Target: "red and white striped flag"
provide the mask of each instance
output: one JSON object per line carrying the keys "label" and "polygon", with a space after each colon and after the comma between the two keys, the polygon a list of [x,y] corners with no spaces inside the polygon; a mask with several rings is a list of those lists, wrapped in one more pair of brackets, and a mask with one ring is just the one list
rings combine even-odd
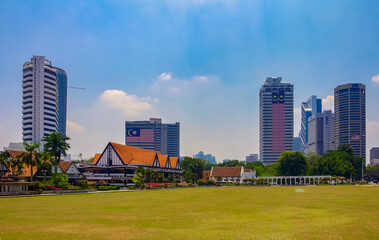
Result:
{"label": "red and white striped flag", "polygon": [[127,136],[126,138],[126,142],[154,142],[154,130],[152,129],[139,129],[139,136]]}

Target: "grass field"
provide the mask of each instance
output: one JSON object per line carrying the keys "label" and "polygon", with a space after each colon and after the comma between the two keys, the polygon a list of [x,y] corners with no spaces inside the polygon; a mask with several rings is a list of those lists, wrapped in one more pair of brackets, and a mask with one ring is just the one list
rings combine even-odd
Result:
{"label": "grass field", "polygon": [[[0,198],[0,240],[17,239],[197,239],[344,239],[379,239],[379,187],[347,186],[311,186],[307,187],[217,187],[199,188],[110,193],[12,198]],[[302,188],[306,192],[295,192],[295,188]]]}

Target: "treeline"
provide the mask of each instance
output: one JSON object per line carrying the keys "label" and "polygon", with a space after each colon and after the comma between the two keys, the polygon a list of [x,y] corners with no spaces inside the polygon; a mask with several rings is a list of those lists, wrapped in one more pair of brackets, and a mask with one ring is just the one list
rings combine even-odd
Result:
{"label": "treeline", "polygon": [[343,144],[336,150],[329,151],[322,156],[312,153],[305,157],[300,151],[290,152],[283,152],[277,162],[273,164],[263,165],[263,163],[258,161],[254,162],[243,163],[237,160],[233,160],[216,164],[210,164],[207,160],[185,157],[181,164],[182,169],[185,171],[184,176],[187,180],[193,180],[202,179],[202,170],[211,170],[212,167],[227,167],[242,166],[245,168],[255,170],[257,177],[272,176],[288,176],[311,175],[321,175],[342,176],[348,179],[359,180],[362,178],[362,167],[364,167],[364,160],[362,157],[353,155],[353,148],[348,144]]}

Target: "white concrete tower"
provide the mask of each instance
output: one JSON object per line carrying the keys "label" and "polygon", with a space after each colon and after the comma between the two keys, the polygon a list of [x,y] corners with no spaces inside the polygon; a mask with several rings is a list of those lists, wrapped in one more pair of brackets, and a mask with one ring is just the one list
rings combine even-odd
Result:
{"label": "white concrete tower", "polygon": [[[23,66],[23,136],[23,141],[30,143],[40,142],[42,138],[52,132],[56,132],[58,128],[58,82],[56,70],[51,64],[52,63],[42,56],[33,56],[32,61],[25,62]],[[40,151],[43,149],[43,144],[41,143]]]}

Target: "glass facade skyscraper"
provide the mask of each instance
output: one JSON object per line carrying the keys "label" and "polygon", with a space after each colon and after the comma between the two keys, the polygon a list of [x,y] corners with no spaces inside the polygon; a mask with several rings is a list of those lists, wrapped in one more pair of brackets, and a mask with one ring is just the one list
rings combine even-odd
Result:
{"label": "glass facade skyscraper", "polygon": [[313,94],[306,102],[302,102],[301,107],[301,128],[299,136],[300,137],[301,151],[304,153],[308,152],[307,151],[308,139],[308,127],[309,117],[314,116],[322,111],[322,101],[315,96]]}
{"label": "glass facade skyscraper", "polygon": [[365,106],[366,102],[365,93],[365,85],[360,83],[351,83],[337,86],[334,90],[335,123],[335,148],[337,148],[343,144],[350,144],[354,150],[354,155],[359,155],[365,159],[366,155],[366,110]]}
{"label": "glass facade skyscraper", "polygon": [[66,135],[66,129],[67,109],[67,76],[66,72],[62,69],[58,68],[56,68],[56,72],[58,81],[58,129],[57,131],[63,133],[61,134]]}

